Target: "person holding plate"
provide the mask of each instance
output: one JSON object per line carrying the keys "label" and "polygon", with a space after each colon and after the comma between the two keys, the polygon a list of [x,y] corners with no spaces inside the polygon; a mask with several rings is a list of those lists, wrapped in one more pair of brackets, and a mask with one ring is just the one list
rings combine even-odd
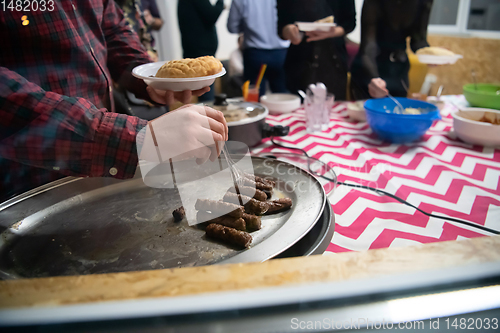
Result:
{"label": "person holding plate", "polygon": [[[216,23],[225,7],[223,0],[217,0],[214,4],[209,0],[178,0],[178,21],[183,51],[183,58],[195,58],[203,56],[215,56],[218,46],[218,41]],[[206,102],[213,101],[215,97],[214,86],[213,84],[210,91],[197,100],[200,102]]]}
{"label": "person holding plate", "polygon": [[[329,92],[334,94],[337,99],[342,100],[346,98],[347,75],[348,71],[347,60],[347,54],[344,36],[354,30],[356,24],[354,0],[277,0],[278,16],[278,32],[280,37],[291,42],[285,62],[286,77],[288,90],[295,93],[299,90],[305,91],[310,84],[320,82],[325,84]],[[336,26],[332,27],[327,31],[311,31],[304,33],[300,32],[295,22],[315,22],[329,16],[333,16]]]}
{"label": "person holding plate", "polygon": [[266,82],[269,82],[269,87],[273,93],[287,93],[285,76],[284,63],[289,45],[289,41],[283,41],[278,35],[276,29],[277,19],[276,4],[276,0],[233,0],[230,9],[227,24],[228,32],[235,33],[243,33],[243,44],[242,48],[244,64],[244,77],[245,81],[249,80],[251,84],[256,84],[263,63],[267,65],[265,73],[260,86],[260,91],[259,93],[262,97],[266,92]]}
{"label": "person holding plate", "polygon": [[378,98],[385,97],[389,93],[394,96],[406,97],[409,84],[408,73],[410,65],[406,52],[407,44],[407,37],[410,37],[410,46],[414,52],[421,48],[429,46],[427,39],[427,29],[433,0],[365,0],[363,5],[361,21],[361,41],[359,51],[353,62],[351,70],[352,77],[351,88],[354,99],[359,100],[370,98]]}
{"label": "person holding plate", "polygon": [[[147,121],[131,116],[114,113],[112,94],[112,81],[118,82],[138,97],[159,104],[171,104],[175,99],[187,103],[193,94],[200,95],[208,91],[208,87],[195,91],[172,92],[151,89],[143,81],[133,77],[130,72],[134,67],[151,62],[136,33],[129,27],[120,10],[113,0],[89,0],[76,2],[62,1],[35,12],[5,11],[0,17],[0,39],[2,43],[0,50],[0,170],[0,202],[15,195],[65,176],[130,178],[134,176],[138,161],[136,141],[139,132],[148,125]],[[167,123],[171,136],[179,138],[171,143],[177,149],[188,141],[197,141],[200,134],[205,138],[211,133],[215,141],[227,140],[227,125],[221,113],[212,109],[188,106],[181,110],[168,113],[158,124]],[[207,150],[202,149],[199,156],[193,156],[202,159],[207,159]],[[158,126],[155,131],[167,131],[166,127]],[[209,128],[200,128],[203,123],[210,124]]]}

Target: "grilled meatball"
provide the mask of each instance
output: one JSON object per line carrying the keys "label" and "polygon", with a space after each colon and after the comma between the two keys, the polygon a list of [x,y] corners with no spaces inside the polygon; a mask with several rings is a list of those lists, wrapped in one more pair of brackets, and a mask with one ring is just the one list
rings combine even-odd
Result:
{"label": "grilled meatball", "polygon": [[185,211],[183,206],[181,206],[173,211],[172,214],[174,218],[174,221],[177,222],[181,221],[185,216]]}
{"label": "grilled meatball", "polygon": [[206,229],[206,233],[208,237],[220,240],[226,243],[229,243],[237,246],[242,247],[248,248],[252,242],[252,238],[250,234],[246,232],[237,230],[233,228],[228,227],[214,223],[210,223]]}

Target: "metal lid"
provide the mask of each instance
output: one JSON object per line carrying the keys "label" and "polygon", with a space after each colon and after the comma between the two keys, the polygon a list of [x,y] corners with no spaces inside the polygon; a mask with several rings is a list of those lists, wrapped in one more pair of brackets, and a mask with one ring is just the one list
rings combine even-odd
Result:
{"label": "metal lid", "polygon": [[260,120],[265,118],[269,113],[267,107],[259,103],[250,102],[246,102],[236,98],[234,99],[226,99],[227,105],[218,105],[208,104],[213,108],[222,111],[225,115],[228,126],[236,126],[259,121]]}

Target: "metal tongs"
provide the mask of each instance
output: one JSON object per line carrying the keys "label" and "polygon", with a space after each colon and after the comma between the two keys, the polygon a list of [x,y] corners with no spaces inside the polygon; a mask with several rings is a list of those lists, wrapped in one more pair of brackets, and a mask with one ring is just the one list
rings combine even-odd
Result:
{"label": "metal tongs", "polygon": [[232,159],[228,151],[227,150],[227,146],[223,142],[222,152],[227,162],[233,181],[238,187],[244,185],[244,173],[237,167],[235,162]]}

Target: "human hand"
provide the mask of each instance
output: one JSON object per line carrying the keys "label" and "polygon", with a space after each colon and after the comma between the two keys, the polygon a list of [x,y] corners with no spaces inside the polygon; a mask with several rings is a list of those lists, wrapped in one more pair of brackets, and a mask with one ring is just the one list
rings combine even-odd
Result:
{"label": "human hand", "polygon": [[172,105],[175,101],[179,101],[185,104],[190,103],[192,96],[200,96],[209,91],[210,91],[210,87],[206,87],[201,89],[192,91],[188,90],[177,92],[166,90],[165,91],[161,90],[154,89],[149,86],[146,89],[151,99],[155,102],[159,104],[166,105]]}
{"label": "human hand", "polygon": [[163,161],[167,161],[168,159],[179,160],[190,158],[196,158],[198,164],[205,163],[207,159],[214,161],[220,153],[223,142],[228,139],[228,127],[223,115],[221,112],[205,106],[190,105],[186,105],[148,122],[140,153],[140,159],[157,162]]}
{"label": "human hand", "polygon": [[155,52],[151,50],[147,50],[147,52],[152,62],[157,62],[158,60],[158,56]]}
{"label": "human hand", "polygon": [[389,91],[386,87],[386,83],[383,79],[379,78],[376,78],[372,79],[368,86],[370,96],[374,98],[382,98],[388,95]]}
{"label": "human hand", "polygon": [[144,18],[146,22],[146,24],[150,26],[154,23],[155,19],[154,18],[149,10],[144,10],[143,12]]}
{"label": "human hand", "polygon": [[283,29],[283,36],[286,40],[290,40],[291,44],[297,45],[301,43],[302,39],[302,35],[297,26],[293,24],[287,24]]}
{"label": "human hand", "polygon": [[323,31],[319,30],[306,32],[307,39],[305,40],[308,42],[323,40],[325,39],[339,37],[344,35],[344,29],[341,27],[332,27],[327,31]]}

